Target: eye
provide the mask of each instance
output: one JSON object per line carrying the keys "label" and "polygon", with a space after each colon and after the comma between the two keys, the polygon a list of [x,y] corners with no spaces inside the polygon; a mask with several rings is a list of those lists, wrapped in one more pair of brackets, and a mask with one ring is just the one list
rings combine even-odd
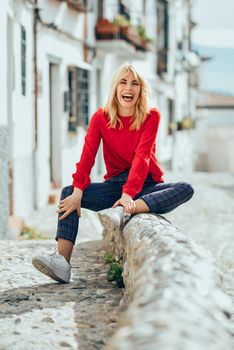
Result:
{"label": "eye", "polygon": [[126,81],[122,80],[118,83],[121,84],[126,84]]}
{"label": "eye", "polygon": [[140,83],[136,82],[131,83],[136,86],[139,86],[139,84]]}

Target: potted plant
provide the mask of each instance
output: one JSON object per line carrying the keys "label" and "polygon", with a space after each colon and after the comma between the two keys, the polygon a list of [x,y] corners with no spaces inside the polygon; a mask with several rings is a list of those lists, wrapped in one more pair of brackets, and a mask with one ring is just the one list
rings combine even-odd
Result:
{"label": "potted plant", "polygon": [[110,39],[119,35],[119,26],[114,23],[109,21],[109,20],[104,18],[100,18],[97,23],[95,28],[96,34],[96,38],[99,39]]}

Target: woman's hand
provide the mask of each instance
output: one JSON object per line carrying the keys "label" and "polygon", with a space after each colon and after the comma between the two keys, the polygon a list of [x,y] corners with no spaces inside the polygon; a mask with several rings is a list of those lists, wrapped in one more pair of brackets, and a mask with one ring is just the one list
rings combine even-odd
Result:
{"label": "woman's hand", "polygon": [[83,195],[83,191],[78,188],[74,187],[73,193],[69,196],[59,202],[57,213],[63,213],[63,214],[60,218],[59,216],[59,220],[63,220],[65,218],[71,213],[76,210],[79,217],[81,216],[81,200]]}
{"label": "woman's hand", "polygon": [[135,203],[131,196],[123,192],[121,198],[114,203],[113,208],[117,207],[118,206],[123,206],[125,212],[130,214],[134,214],[135,210]]}

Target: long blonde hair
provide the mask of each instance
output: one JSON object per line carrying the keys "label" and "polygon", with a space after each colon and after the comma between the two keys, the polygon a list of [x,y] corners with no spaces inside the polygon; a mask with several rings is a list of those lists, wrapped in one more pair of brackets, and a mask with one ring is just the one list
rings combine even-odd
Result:
{"label": "long blonde hair", "polygon": [[129,64],[125,64],[119,68],[115,73],[113,77],[110,92],[108,97],[107,104],[103,107],[104,112],[108,114],[110,120],[108,126],[111,128],[116,128],[119,122],[120,128],[123,128],[123,124],[118,116],[118,103],[116,95],[117,86],[121,79],[126,76],[130,72],[132,72],[135,78],[140,84],[141,89],[140,90],[140,94],[138,100],[136,104],[135,111],[130,129],[131,130],[138,130],[144,121],[146,117],[149,112],[148,102],[148,98],[149,92],[147,84],[143,77],[138,74],[133,66]]}

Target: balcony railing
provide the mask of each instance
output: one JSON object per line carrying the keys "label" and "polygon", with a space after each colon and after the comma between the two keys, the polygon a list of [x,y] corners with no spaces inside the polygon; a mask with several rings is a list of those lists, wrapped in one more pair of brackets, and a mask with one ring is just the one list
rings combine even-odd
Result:
{"label": "balcony railing", "polygon": [[88,12],[92,10],[91,5],[91,4],[90,0],[59,0],[57,1],[66,2],[68,6],[80,12]]}

